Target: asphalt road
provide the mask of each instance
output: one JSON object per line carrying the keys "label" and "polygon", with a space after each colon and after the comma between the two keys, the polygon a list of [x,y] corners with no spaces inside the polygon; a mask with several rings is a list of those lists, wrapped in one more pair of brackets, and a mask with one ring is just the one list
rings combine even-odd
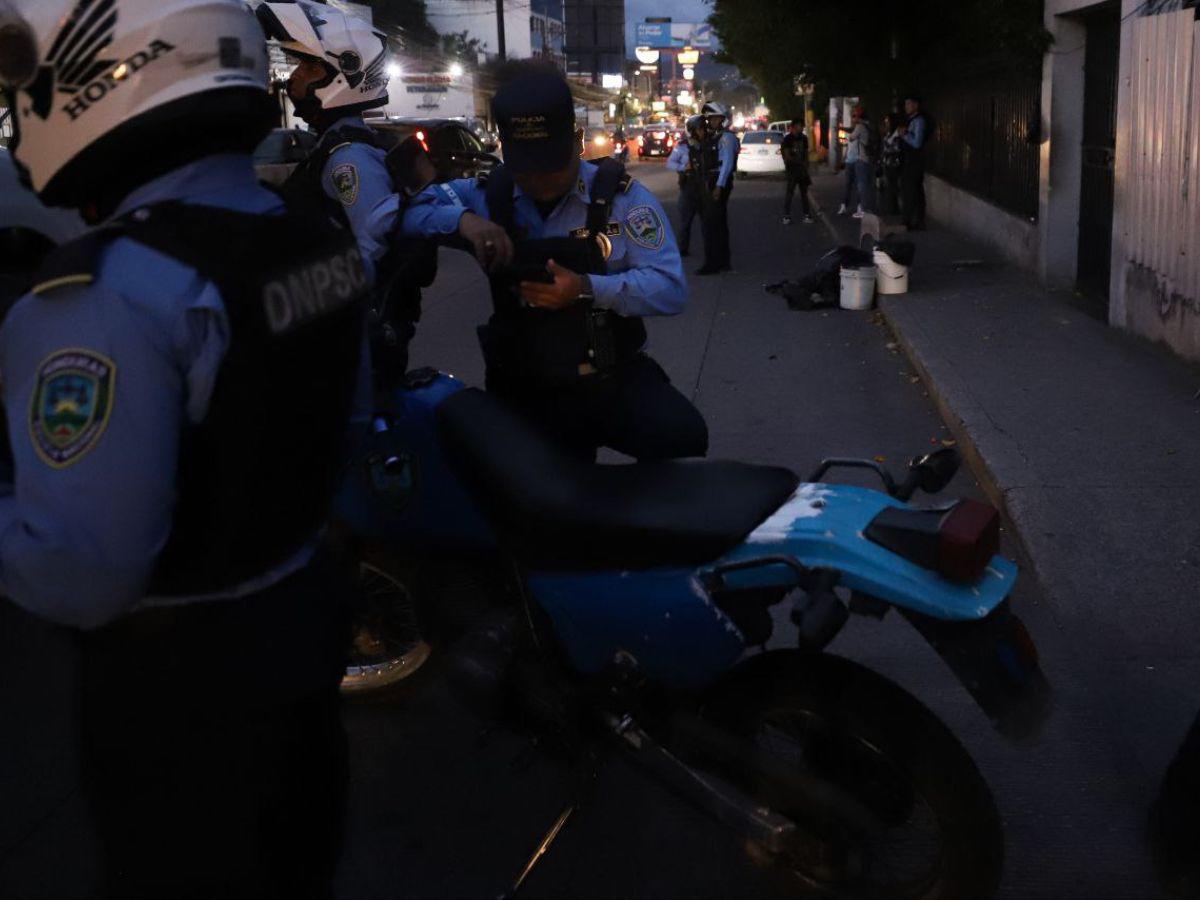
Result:
{"label": "asphalt road", "polygon": [[[831,243],[823,225],[780,225],[781,181],[738,182],[731,204],[735,274],[692,279],[692,304],[683,316],[650,323],[651,352],[707,415],[714,456],[787,465],[804,472],[825,456],[883,457],[894,467],[950,437],[885,327],[870,313],[789,311],[780,299],[762,292],[762,283],[805,271]],[[1013,608],[1028,622],[1058,693],[1058,708],[1040,741],[1018,748],[999,737],[926,643],[894,614],[879,623],[855,617],[831,648],[891,677],[927,704],[963,741],[991,786],[1004,821],[1007,851],[1003,896],[1010,898],[1117,898],[1157,896],[1139,836],[1151,782],[1128,763],[1119,723],[1112,720],[1103,699],[1108,685],[1086,683],[1076,674],[1079,649],[1058,627],[1031,579],[1019,584]],[[394,703],[350,706],[346,715],[354,755],[350,832],[337,892],[348,900],[393,897],[493,897],[504,891],[570,794],[571,772],[554,759],[528,753],[524,737],[501,731],[481,740],[477,723],[456,706],[436,676],[420,690]],[[594,799],[570,824],[525,889],[530,897],[782,897],[788,886],[750,860],[741,842],[638,772],[617,761],[603,769]],[[0,659],[7,745],[0,753],[0,786],[15,803],[0,802],[0,897],[78,897],[90,876],[89,850],[69,764],[61,749],[70,724],[45,710],[68,673],[54,670],[35,680],[10,657]],[[475,384],[483,377],[473,329],[488,309],[486,283],[466,256],[444,253],[439,281],[429,292],[413,355],[414,365],[435,365]],[[674,178],[658,164],[632,166],[674,214]],[[45,652],[52,638],[10,629],[0,648],[21,656]],[[979,496],[978,485],[963,471],[947,493]],[[784,646],[792,639],[783,626],[774,640]],[[1016,542],[1006,538],[1005,552],[1016,557]]]}

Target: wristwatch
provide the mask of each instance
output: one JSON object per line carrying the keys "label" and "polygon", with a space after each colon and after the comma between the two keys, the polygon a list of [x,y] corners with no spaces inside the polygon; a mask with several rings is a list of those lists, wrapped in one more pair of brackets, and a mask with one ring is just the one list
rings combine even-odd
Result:
{"label": "wristwatch", "polygon": [[576,302],[592,302],[596,299],[590,275],[586,274],[580,274],[581,285],[581,289],[579,294],[576,299]]}

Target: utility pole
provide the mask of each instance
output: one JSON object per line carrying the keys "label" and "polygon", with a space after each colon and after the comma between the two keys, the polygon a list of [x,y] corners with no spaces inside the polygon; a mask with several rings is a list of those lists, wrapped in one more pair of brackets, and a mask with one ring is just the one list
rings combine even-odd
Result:
{"label": "utility pole", "polygon": [[504,11],[504,0],[496,0],[497,18],[498,57],[502,61],[506,60],[506,41]]}

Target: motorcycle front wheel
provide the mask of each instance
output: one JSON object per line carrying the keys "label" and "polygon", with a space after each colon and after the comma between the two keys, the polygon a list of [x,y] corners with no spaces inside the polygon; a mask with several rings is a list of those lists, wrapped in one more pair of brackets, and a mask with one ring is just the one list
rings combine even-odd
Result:
{"label": "motorcycle front wheel", "polygon": [[818,776],[865,806],[883,827],[868,838],[806,825],[805,810],[781,808],[772,802],[771,784],[763,777],[748,772],[724,771],[760,802],[798,823],[797,835],[782,854],[751,847],[755,856],[773,863],[799,896],[856,900],[951,900],[992,897],[998,886],[1003,862],[1003,837],[999,816],[988,787],[965,748],[933,713],[900,687],[863,666],[836,656],[785,651],[765,654],[746,663],[714,691],[704,708],[705,718],[809,776]]}
{"label": "motorcycle front wheel", "polygon": [[356,697],[384,694],[411,680],[425,665],[431,654],[431,647],[423,638],[419,620],[414,585],[406,582],[401,575],[366,561],[360,561],[357,588],[352,611],[352,636],[348,663],[340,687],[343,696]]}

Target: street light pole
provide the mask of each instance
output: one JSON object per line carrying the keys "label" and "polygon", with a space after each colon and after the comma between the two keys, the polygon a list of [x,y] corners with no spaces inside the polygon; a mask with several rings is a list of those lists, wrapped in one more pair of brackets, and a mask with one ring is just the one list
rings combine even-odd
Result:
{"label": "street light pole", "polygon": [[499,59],[502,61],[506,60],[506,42],[504,12],[504,0],[496,0],[497,18],[497,28],[498,50]]}

